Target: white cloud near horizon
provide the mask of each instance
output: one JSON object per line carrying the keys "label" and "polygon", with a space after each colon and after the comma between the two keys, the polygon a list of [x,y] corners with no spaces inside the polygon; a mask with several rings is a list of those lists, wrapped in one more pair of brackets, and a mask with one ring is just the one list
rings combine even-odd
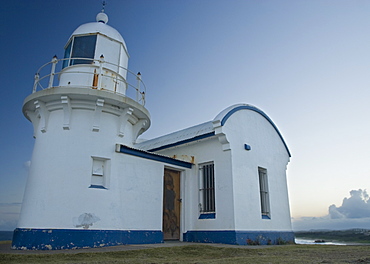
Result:
{"label": "white cloud near horizon", "polygon": [[369,196],[365,190],[360,189],[358,190],[350,190],[350,198],[344,198],[341,206],[330,205],[328,209],[328,215],[321,217],[310,217],[292,218],[293,231],[314,230],[323,229],[338,230],[358,228],[365,229],[370,229],[370,205]]}
{"label": "white cloud near horizon", "polygon": [[341,206],[337,208],[334,204],[329,207],[329,214],[332,219],[355,218],[363,218],[370,217],[370,207],[369,196],[365,190],[360,189],[358,190],[354,190],[350,191],[350,198],[344,198]]}

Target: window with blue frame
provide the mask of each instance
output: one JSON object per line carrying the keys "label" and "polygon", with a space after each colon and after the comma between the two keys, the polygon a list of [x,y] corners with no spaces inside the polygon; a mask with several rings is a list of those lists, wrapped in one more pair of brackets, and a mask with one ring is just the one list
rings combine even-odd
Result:
{"label": "window with blue frame", "polygon": [[201,214],[200,219],[204,219],[215,218],[215,183],[214,162],[209,163],[201,164],[199,168],[200,170],[199,182],[200,186],[199,191],[200,201],[199,205]]}
{"label": "window with blue frame", "polygon": [[107,183],[107,175],[108,173],[107,164],[109,160],[103,158],[93,157],[92,158],[92,167],[91,184],[89,188],[91,188],[106,189]]}

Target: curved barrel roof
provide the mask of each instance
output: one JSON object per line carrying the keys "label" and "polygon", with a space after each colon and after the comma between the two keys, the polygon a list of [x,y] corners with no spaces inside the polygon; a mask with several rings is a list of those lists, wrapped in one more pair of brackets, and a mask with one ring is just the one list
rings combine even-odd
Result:
{"label": "curved barrel roof", "polygon": [[184,144],[189,142],[215,135],[213,123],[216,121],[220,121],[223,127],[229,117],[233,115],[236,112],[242,110],[250,110],[255,112],[263,116],[273,127],[279,136],[283,143],[288,153],[289,157],[291,157],[290,152],[282,136],[277,127],[273,122],[263,111],[256,107],[248,104],[237,104],[229,107],[220,112],[213,120],[188,128],[159,137],[136,144],[135,147],[141,149],[150,151],[154,151],[171,147],[178,145]]}

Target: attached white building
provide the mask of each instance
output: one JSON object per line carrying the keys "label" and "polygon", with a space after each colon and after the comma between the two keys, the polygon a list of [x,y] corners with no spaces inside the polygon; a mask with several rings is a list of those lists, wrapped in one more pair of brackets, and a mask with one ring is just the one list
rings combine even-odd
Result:
{"label": "attached white building", "polygon": [[278,129],[269,117],[258,108],[245,104],[234,105],[222,111],[211,121],[154,139],[138,143],[136,138],[150,127],[150,116],[148,110],[144,107],[145,97],[140,74],[132,76],[134,85],[130,84],[128,65],[128,52],[124,40],[116,30],[106,24],[108,19],[104,12],[97,15],[97,22],[84,24],[76,29],[65,46],[65,58],[60,61],[54,57],[50,64],[50,72],[46,76],[36,75],[33,93],[24,100],[23,113],[33,123],[35,142],[30,171],[23,202],[20,219],[13,238],[13,249],[54,249],[107,246],[120,244],[161,243],[165,240],[237,244],[276,244],[295,241],[291,225],[286,176],[290,153]]}

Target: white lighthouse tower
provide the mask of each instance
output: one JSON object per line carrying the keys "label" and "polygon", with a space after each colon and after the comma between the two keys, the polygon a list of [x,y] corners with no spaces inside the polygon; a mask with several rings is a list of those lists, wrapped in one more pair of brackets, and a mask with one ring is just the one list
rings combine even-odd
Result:
{"label": "white lighthouse tower", "polygon": [[[107,24],[108,18],[104,12],[97,14],[96,22],[83,24],[72,33],[65,47],[65,56],[62,60],[55,57],[36,74],[33,93],[26,98],[23,105],[23,113],[33,124],[35,141],[30,170],[18,226],[14,233],[13,248],[43,249],[66,248],[115,244],[114,240],[123,234],[110,234],[109,240],[105,239],[112,230],[127,230],[124,218],[125,204],[118,189],[120,185],[122,172],[119,167],[123,160],[115,150],[117,144],[132,146],[139,135],[150,127],[150,114],[144,106],[145,96],[140,74],[133,74],[133,84],[128,80],[131,73],[127,68],[129,56],[125,42],[119,32]],[[130,90],[133,98],[128,97]]]}
{"label": "white lighthouse tower", "polygon": [[87,247],[99,247],[122,244],[139,244],[160,243],[167,239],[191,242],[222,243],[243,245],[250,244],[277,244],[295,241],[291,225],[286,174],[287,165],[290,159],[290,152],[278,128],[263,111],[249,104],[236,104],[225,109],[210,121],[152,139],[138,142],[137,137],[150,127],[150,116],[145,107],[145,93],[140,74],[134,74],[127,69],[129,55],[123,37],[113,28],[107,25],[108,17],[103,11],[97,15],[97,22],[84,24],[76,29],[67,42],[63,59],[54,58],[40,69],[36,75],[32,94],[25,99],[22,113],[33,123],[35,142],[28,181],[26,187],[18,226],[14,232],[13,249],[63,249]]}

